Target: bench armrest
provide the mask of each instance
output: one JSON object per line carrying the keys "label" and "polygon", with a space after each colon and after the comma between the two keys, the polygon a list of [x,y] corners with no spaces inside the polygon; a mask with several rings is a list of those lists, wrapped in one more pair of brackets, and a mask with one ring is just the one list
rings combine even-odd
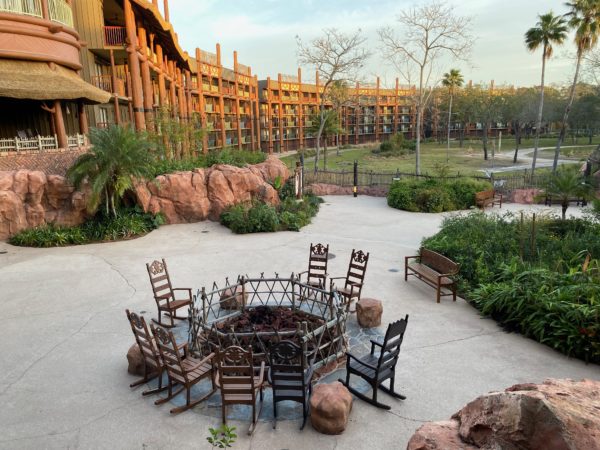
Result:
{"label": "bench armrest", "polygon": [[416,255],[412,256],[406,256],[405,259],[405,265],[407,265],[410,258],[411,259],[419,259],[420,257],[420,255]]}

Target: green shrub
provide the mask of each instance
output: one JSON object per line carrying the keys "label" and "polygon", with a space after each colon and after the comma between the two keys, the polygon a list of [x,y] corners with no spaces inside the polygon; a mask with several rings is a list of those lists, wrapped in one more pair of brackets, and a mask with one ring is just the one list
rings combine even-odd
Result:
{"label": "green shrub", "polygon": [[401,180],[393,182],[387,196],[388,205],[394,208],[416,212],[438,212],[451,211],[459,209],[467,209],[475,205],[475,193],[491,187],[489,183],[470,179],[459,179],[446,181],[434,178],[417,180]]}
{"label": "green shrub", "polygon": [[414,141],[405,141],[403,133],[396,133],[390,137],[387,141],[382,142],[379,147],[372,150],[373,154],[386,157],[393,156],[404,156],[415,151],[416,147]]}
{"label": "green shrub", "polygon": [[310,224],[312,218],[316,215],[323,200],[311,194],[305,195],[300,202],[293,197],[285,197],[277,208],[263,203],[255,202],[251,204],[239,204],[231,207],[222,213],[220,220],[221,224],[229,228],[236,234],[281,231],[298,231],[303,227]]}
{"label": "green shrub", "polygon": [[[487,216],[479,211],[470,214],[446,218],[437,234],[423,240],[423,246],[443,254],[461,265],[457,283],[463,296],[484,314],[489,315],[507,327],[548,345],[564,353],[600,363],[600,281],[598,274],[600,247],[600,223],[582,219],[561,220],[557,217],[536,217],[535,227],[531,219],[509,214]],[[582,264],[589,253],[593,258],[586,273],[582,273]]]}
{"label": "green shrub", "polygon": [[255,152],[243,150],[231,149],[225,149],[218,151],[212,151],[205,155],[203,154],[195,158],[190,158],[182,160],[157,160],[153,166],[154,177],[179,171],[190,171],[196,168],[203,168],[210,167],[216,164],[225,164],[242,167],[248,164],[257,164],[266,161],[266,154],[262,152]]}
{"label": "green shrub", "polygon": [[124,209],[117,212],[117,216],[107,215],[102,211],[93,218],[78,226],[72,227],[64,227],[51,224],[31,229],[24,230],[10,238],[9,243],[18,246],[41,247],[50,247],[86,244],[96,242],[121,240],[143,235],[158,227],[165,221],[161,214],[155,216],[143,213],[137,209]]}

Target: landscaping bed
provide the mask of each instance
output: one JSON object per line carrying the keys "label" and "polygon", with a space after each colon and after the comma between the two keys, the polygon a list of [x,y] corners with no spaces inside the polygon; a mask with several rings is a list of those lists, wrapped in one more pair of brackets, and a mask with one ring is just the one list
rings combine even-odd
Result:
{"label": "landscaping bed", "polygon": [[577,357],[590,362],[600,363],[600,238],[600,222],[594,217],[564,220],[551,216],[533,218],[508,214],[487,216],[481,213],[445,218],[439,233],[423,240],[423,246],[440,253],[461,264],[458,286],[463,297],[484,314],[492,317],[508,329],[517,331],[568,355]]}

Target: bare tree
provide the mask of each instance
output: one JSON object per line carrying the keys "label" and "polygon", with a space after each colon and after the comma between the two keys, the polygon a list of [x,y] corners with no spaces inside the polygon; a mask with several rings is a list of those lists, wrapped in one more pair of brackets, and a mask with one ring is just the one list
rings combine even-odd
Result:
{"label": "bare tree", "polygon": [[430,99],[433,88],[440,80],[440,74],[437,69],[436,65],[442,57],[449,56],[454,60],[466,60],[471,50],[470,18],[455,15],[451,7],[440,1],[434,1],[425,5],[413,7],[400,13],[397,18],[399,25],[397,30],[391,27],[384,27],[378,30],[379,37],[383,47],[384,56],[391,61],[404,79],[411,85],[418,79],[418,87],[414,100],[417,115],[416,126],[416,175],[420,174],[420,151],[421,127],[423,120],[423,113]]}
{"label": "bare tree", "polygon": [[318,71],[320,84],[323,90],[320,96],[319,110],[320,118],[320,124],[316,137],[315,172],[317,171],[320,152],[320,142],[326,122],[325,106],[328,100],[330,89],[334,83],[340,83],[349,82],[357,78],[358,72],[364,65],[370,54],[363,46],[367,38],[362,37],[360,29],[352,34],[346,34],[334,28],[323,29],[323,34],[305,44],[297,35],[298,53],[300,65],[310,66]]}

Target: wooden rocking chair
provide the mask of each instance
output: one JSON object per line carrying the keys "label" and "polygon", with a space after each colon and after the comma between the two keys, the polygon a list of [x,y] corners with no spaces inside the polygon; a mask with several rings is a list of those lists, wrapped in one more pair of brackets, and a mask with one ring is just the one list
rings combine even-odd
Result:
{"label": "wooden rocking chair", "polygon": [[[251,347],[247,352],[238,346],[231,346],[218,353],[218,377],[216,382],[221,391],[222,403],[222,416],[223,424],[226,424],[227,417],[227,406],[233,404],[243,404],[252,406],[252,422],[248,431],[248,436],[254,432],[263,403],[263,398],[265,363],[263,361],[258,371],[258,376],[253,363],[253,357]],[[260,405],[257,411],[256,403],[257,393],[260,395]]]}
{"label": "wooden rocking chair", "polygon": [[[180,317],[176,315],[177,309],[189,306],[192,302],[192,293],[190,288],[173,288],[170,279],[165,260],[162,258],[162,262],[155,260],[150,264],[146,264],[154,296],[158,309],[158,320],[152,320],[162,326],[169,328],[174,326],[174,318],[184,321],[188,317]],[[176,299],[175,294],[176,291],[187,291],[187,296],[183,299]],[[169,316],[171,324],[167,325],[162,323],[161,318],[163,312]]]}
{"label": "wooden rocking chair", "polygon": [[[160,327],[155,327],[151,324],[151,328],[165,368],[169,377],[168,392],[168,397],[157,400],[155,404],[162,404],[172,399],[185,389],[186,391],[186,405],[171,409],[170,413],[175,414],[186,410],[198,404],[210,396],[216,391],[213,362],[214,352],[200,360],[189,356],[188,351],[188,343],[178,346],[172,332]],[[206,378],[211,378],[212,390],[207,394],[193,401],[191,399],[191,387]],[[181,388],[173,393],[173,387],[177,384],[182,384]]]}
{"label": "wooden rocking chair", "polygon": [[[381,343],[371,340],[372,345],[370,354],[360,358],[350,353],[346,353],[347,357],[346,372],[346,380],[338,380],[345,385],[355,396],[377,407],[389,410],[391,407],[377,401],[378,388],[392,396],[402,400],[406,399],[406,397],[394,391],[395,369],[408,319],[408,314],[406,317],[389,325],[383,343]],[[372,387],[373,394],[371,399],[350,386],[350,374],[358,375],[369,383]],[[382,385],[383,381],[390,379],[390,387],[388,388]],[[379,348],[379,354],[375,354],[375,347]]]}
{"label": "wooden rocking chair", "polygon": [[329,245],[324,245],[320,243],[313,245],[311,242],[310,247],[308,270],[299,273],[298,276],[301,281],[302,275],[306,274],[306,284],[322,289],[325,289],[326,280],[328,275],[327,271],[328,259]]}
{"label": "wooden rocking chair", "polygon": [[162,386],[162,377],[164,369],[158,348],[156,346],[153,336],[149,331],[144,317],[131,312],[127,308],[126,313],[132,329],[137,344],[144,359],[144,374],[143,378],[131,384],[130,387],[135,387],[144,384],[153,379],[158,377],[158,388],[144,391],[141,395],[148,395],[158,393],[168,389]]}
{"label": "wooden rocking chair", "polygon": [[357,251],[353,248],[350,260],[347,275],[344,277],[334,277],[330,279],[330,288],[332,291],[335,287],[334,280],[344,279],[344,287],[336,288],[340,295],[342,296],[348,311],[349,311],[352,300],[360,300],[363,285],[370,253],[365,253],[361,250]]}
{"label": "wooden rocking chair", "polygon": [[273,396],[274,422],[273,428],[276,428],[277,422],[277,403],[281,401],[288,400],[301,403],[303,407],[303,420],[300,430],[304,428],[309,413],[310,405],[310,396],[312,393],[312,377],[315,358],[318,352],[318,344],[310,361],[307,367],[305,354],[303,355],[302,348],[293,342],[288,340],[284,340],[271,347],[269,354],[270,365],[268,373],[268,380],[272,387]]}

